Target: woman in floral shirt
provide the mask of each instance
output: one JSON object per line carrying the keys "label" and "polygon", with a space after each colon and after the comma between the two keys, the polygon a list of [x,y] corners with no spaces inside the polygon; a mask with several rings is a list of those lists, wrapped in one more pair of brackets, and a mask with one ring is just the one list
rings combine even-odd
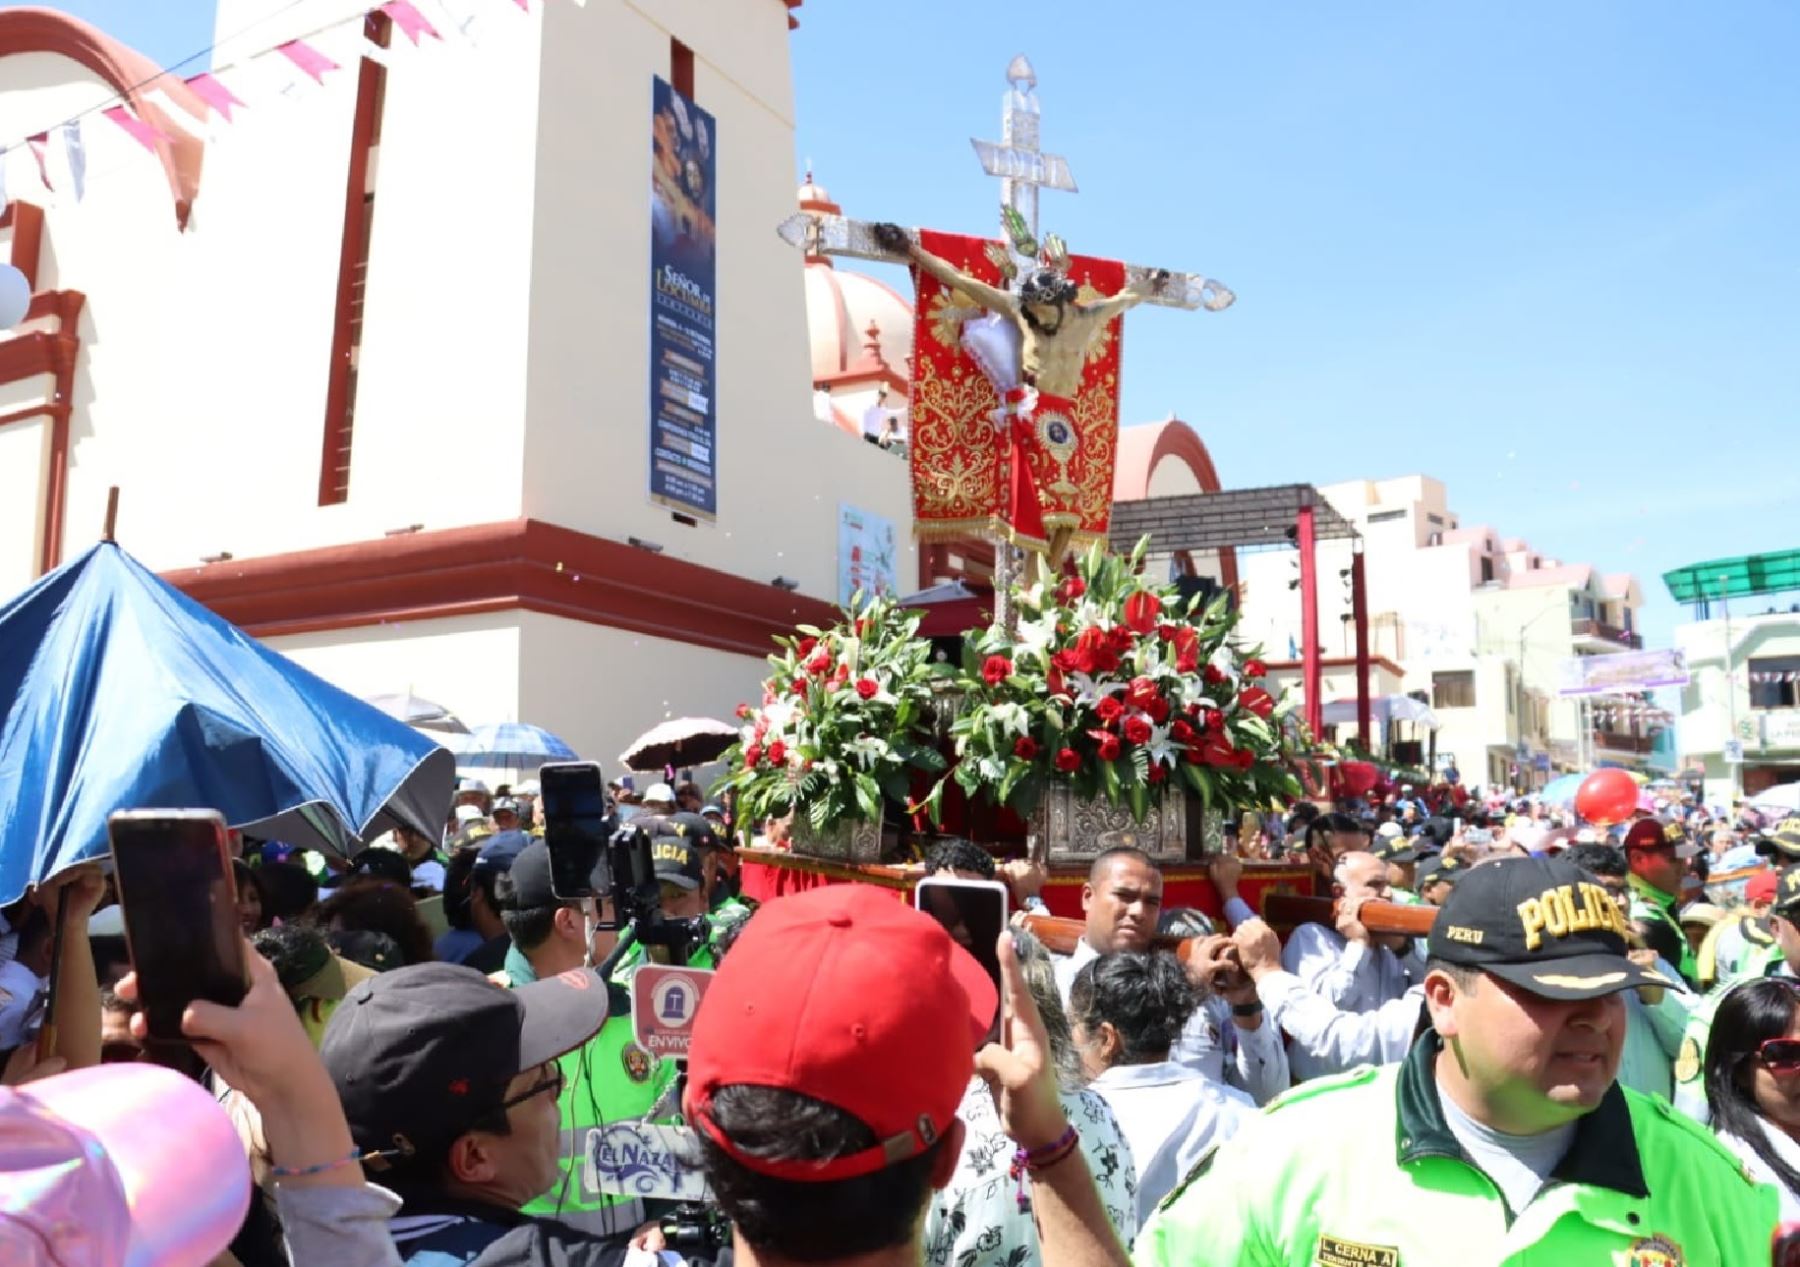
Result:
{"label": "woman in floral shirt", "polygon": [[[933,1196],[927,1215],[924,1237],[926,1267],[1036,1267],[1041,1261],[1037,1232],[1029,1208],[1021,1209],[1019,1196],[1030,1197],[1030,1180],[1012,1178],[1011,1165],[1016,1145],[1002,1130],[990,1091],[979,1078],[972,1078],[958,1111],[968,1130],[951,1184]],[[1129,1247],[1138,1230],[1137,1167],[1110,1107],[1097,1093],[1083,1089],[1079,1062],[1046,951],[1031,935],[1015,927],[1013,934],[1026,979],[1046,1027],[1061,1074],[1065,1112],[1080,1136],[1080,1146],[1109,1215],[1123,1243]]]}

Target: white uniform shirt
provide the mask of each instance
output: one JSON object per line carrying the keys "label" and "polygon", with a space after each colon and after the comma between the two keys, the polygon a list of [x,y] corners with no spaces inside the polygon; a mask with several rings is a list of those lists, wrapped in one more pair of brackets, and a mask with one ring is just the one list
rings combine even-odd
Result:
{"label": "white uniform shirt", "polygon": [[1410,986],[1422,982],[1425,974],[1416,939],[1410,944],[1405,958],[1363,941],[1351,942],[1337,931],[1312,922],[1295,928],[1282,951],[1282,967],[1337,1007],[1351,1012],[1367,1012],[1403,995]]}
{"label": "white uniform shirt", "polygon": [[[1279,1028],[1267,1016],[1256,1030],[1243,1030],[1232,1021],[1230,1006],[1223,1000],[1209,995],[1191,1017],[1172,1049],[1171,1060],[1215,1081],[1245,1091],[1258,1106],[1264,1104],[1292,1086],[1290,1066]],[[1083,937],[1069,956],[1053,956],[1053,972],[1066,1009],[1074,978],[1085,964],[1100,956]]]}
{"label": "white uniform shirt", "polygon": [[1256,1106],[1244,1092],[1221,1085],[1179,1064],[1163,1062],[1111,1067],[1090,1083],[1090,1090],[1099,1093],[1112,1108],[1137,1165],[1139,1222],[1146,1221],[1161,1201],[1212,1147],[1227,1140],[1240,1126],[1256,1114]]}
{"label": "white uniform shirt", "polygon": [[[1754,1152],[1747,1141],[1736,1135],[1720,1132],[1717,1137],[1722,1144],[1741,1159],[1749,1173],[1756,1181],[1768,1184],[1776,1190],[1779,1198],[1779,1217],[1782,1222],[1800,1221],[1800,1195],[1783,1185],[1775,1171]],[[1790,1167],[1800,1172],[1800,1143],[1759,1117],[1757,1123],[1776,1155]]]}
{"label": "white uniform shirt", "polygon": [[1336,1007],[1289,972],[1272,972],[1258,982],[1258,994],[1266,1008],[1265,1024],[1273,1024],[1291,1036],[1289,1058],[1294,1078],[1303,1080],[1343,1072],[1364,1064],[1380,1065],[1400,1062],[1411,1047],[1423,1005],[1423,986],[1412,986],[1399,997],[1369,1012],[1350,1012]]}

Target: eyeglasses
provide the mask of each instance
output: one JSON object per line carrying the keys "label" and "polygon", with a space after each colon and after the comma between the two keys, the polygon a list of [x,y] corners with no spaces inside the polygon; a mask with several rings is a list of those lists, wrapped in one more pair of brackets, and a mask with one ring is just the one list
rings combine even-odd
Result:
{"label": "eyeglasses", "polygon": [[1800,1073],[1800,1039],[1788,1038],[1772,1038],[1761,1043],[1756,1049],[1755,1056],[1758,1062],[1775,1074],[1789,1074]]}
{"label": "eyeglasses", "polygon": [[503,1113],[546,1092],[559,1096],[563,1087],[564,1079],[560,1066],[554,1062],[548,1065],[547,1070],[538,1081],[519,1094],[503,1101],[499,1108]]}

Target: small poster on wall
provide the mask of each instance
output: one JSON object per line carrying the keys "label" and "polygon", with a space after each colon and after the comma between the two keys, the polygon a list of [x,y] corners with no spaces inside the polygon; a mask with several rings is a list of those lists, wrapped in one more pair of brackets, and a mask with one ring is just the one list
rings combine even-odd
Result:
{"label": "small poster on wall", "polygon": [[895,526],[892,521],[840,502],[838,561],[838,602],[846,605],[859,590],[865,597],[894,594],[897,589],[897,554]]}

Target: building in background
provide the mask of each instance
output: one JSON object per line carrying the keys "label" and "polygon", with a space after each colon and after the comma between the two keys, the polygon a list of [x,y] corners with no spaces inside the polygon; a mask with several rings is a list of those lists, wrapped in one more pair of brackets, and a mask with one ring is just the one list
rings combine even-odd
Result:
{"label": "building in background", "polygon": [[[1450,507],[1443,483],[1425,475],[1321,486],[1319,492],[1362,538],[1372,656],[1387,663],[1371,693],[1378,697],[1394,688],[1431,706],[1438,728],[1395,722],[1392,755],[1409,763],[1452,762],[1464,781],[1538,787],[1556,773],[1602,762],[1643,769],[1650,759],[1657,713],[1641,693],[1609,698],[1600,708],[1561,695],[1567,660],[1637,650],[1636,614],[1643,597],[1634,577],[1563,563],[1484,525],[1464,526]],[[1245,639],[1260,643],[1275,669],[1286,673],[1301,644],[1297,559],[1287,552],[1252,554],[1240,560]],[[1350,578],[1352,542],[1328,541],[1319,545],[1321,641],[1327,658],[1355,654]]]}
{"label": "building in background", "polygon": [[[909,589],[918,572],[905,463],[815,419],[806,312],[808,264],[774,232],[793,209],[794,112],[788,30],[795,0],[453,6],[471,21],[414,43],[370,0],[220,0],[216,84],[184,84],[79,20],[40,9],[0,10],[0,143],[8,146],[0,243],[35,284],[31,320],[0,338],[0,592],[10,593],[98,538],[109,486],[121,487],[120,543],[204,603],[355,694],[417,693],[474,722],[525,720],[547,727],[608,766],[634,735],[672,714],[721,714],[755,694],[772,634],[828,618],[847,568],[872,562],[840,557],[845,524],[896,526],[888,569]],[[223,85],[243,103],[221,120],[201,92]],[[145,128],[134,134],[98,110],[117,101]],[[86,162],[77,195],[72,139]],[[301,36],[303,57],[276,51]]]}
{"label": "building in background", "polygon": [[1704,779],[1708,800],[1725,803],[1738,793],[1752,797],[1775,785],[1800,781],[1800,600],[1800,550],[1711,561],[1671,571],[1663,577],[1676,601],[1692,605],[1696,619],[1675,627],[1674,644],[1684,656],[1691,679],[1680,695],[1677,746],[1684,769],[1697,771]]}

